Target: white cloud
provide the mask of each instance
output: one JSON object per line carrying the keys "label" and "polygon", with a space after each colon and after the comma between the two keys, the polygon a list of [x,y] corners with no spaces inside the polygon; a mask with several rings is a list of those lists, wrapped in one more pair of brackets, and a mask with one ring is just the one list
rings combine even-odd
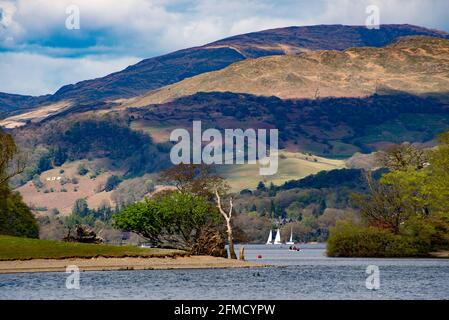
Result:
{"label": "white cloud", "polygon": [[1,91],[12,93],[32,95],[40,95],[54,92],[63,85],[94,78],[112,73],[120,70],[132,64],[136,63],[139,59],[135,57],[126,57],[111,59],[102,59],[101,57],[65,58],[54,58],[35,54],[25,53],[15,53],[7,52],[5,53],[0,53],[0,75]]}
{"label": "white cloud", "polygon": [[[57,46],[58,42],[64,47],[64,37],[67,41],[84,40],[79,43],[80,47],[111,46],[111,50],[119,52],[125,48],[143,55],[149,55],[201,44],[227,36],[264,29],[291,25],[334,24],[363,24],[366,18],[365,7],[373,3],[380,7],[382,23],[411,23],[436,28],[447,28],[449,24],[445,13],[449,11],[449,2],[445,0],[320,0],[316,1],[296,0],[273,1],[265,0],[198,0],[184,1],[162,0],[57,0],[12,0],[8,1],[0,0],[0,7],[5,7],[6,15],[10,26],[4,34],[0,34],[0,39],[7,37],[13,38],[17,46],[27,44]],[[77,33],[65,30],[66,8],[73,4],[79,6],[81,14],[81,31]],[[35,46],[29,50],[39,48]]]}

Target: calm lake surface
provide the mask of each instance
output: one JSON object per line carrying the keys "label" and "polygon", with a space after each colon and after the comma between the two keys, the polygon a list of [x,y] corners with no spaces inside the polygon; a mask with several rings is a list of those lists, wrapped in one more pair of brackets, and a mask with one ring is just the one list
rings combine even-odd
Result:
{"label": "calm lake surface", "polygon": [[[273,267],[244,269],[166,270],[92,272],[80,273],[80,290],[68,290],[65,286],[67,273],[33,273],[0,275],[0,299],[227,299],[379,299],[449,299],[449,260],[437,259],[359,259],[326,258],[324,245],[305,245],[300,252],[289,252],[287,246],[246,245],[245,252],[247,260],[271,264]],[[378,266],[380,273],[380,287],[377,291],[367,289],[365,283],[368,276],[366,270],[369,265]],[[263,259],[257,259],[258,254]]]}

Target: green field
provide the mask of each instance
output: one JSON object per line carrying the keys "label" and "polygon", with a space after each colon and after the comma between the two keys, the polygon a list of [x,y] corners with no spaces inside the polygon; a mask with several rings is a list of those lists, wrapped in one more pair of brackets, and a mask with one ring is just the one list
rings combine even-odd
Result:
{"label": "green field", "polygon": [[0,235],[0,260],[16,260],[41,259],[87,258],[98,257],[160,257],[169,256],[171,257],[185,255],[186,253],[182,251],[176,250],[146,248],[142,248],[131,246],[116,246],[101,244],[92,244],[74,243],[13,237]]}
{"label": "green field", "polygon": [[218,168],[219,173],[225,178],[230,186],[232,191],[237,192],[246,188],[251,189],[255,189],[261,180],[266,184],[272,183],[276,185],[280,185],[286,181],[300,179],[312,174],[315,174],[321,171],[326,170],[340,169],[345,167],[344,161],[340,160],[329,159],[321,157],[308,155],[306,154],[283,151],[280,152],[278,172],[274,175],[270,176],[261,176],[259,172],[259,166],[251,164],[233,165],[223,165]]}

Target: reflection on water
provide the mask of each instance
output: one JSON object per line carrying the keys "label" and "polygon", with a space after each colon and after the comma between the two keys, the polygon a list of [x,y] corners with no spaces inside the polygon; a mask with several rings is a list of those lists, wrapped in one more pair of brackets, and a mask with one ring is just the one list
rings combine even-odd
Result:
{"label": "reflection on water", "polygon": [[[328,258],[324,255],[325,249],[323,245],[315,245],[301,246],[301,252],[288,251],[288,246],[247,245],[245,249],[245,255],[248,260],[271,264],[273,267],[248,269],[167,270],[92,272],[81,273],[81,290],[69,290],[65,288],[66,273],[49,273],[0,275],[0,299],[449,299],[449,260],[433,259],[359,259]],[[378,265],[380,270],[380,289],[375,291],[368,290],[365,285],[367,265]]]}

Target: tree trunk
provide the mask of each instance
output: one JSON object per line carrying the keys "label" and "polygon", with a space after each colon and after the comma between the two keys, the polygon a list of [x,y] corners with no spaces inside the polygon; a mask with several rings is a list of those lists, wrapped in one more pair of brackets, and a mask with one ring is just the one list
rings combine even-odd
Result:
{"label": "tree trunk", "polygon": [[244,251],[245,249],[243,245],[240,249],[239,256],[239,260],[243,260],[241,261],[245,260]]}
{"label": "tree trunk", "polygon": [[231,219],[227,220],[227,228],[228,238],[229,248],[230,258],[233,259],[237,259],[237,258],[234,247],[233,239],[233,235],[232,226],[230,220]]}
{"label": "tree trunk", "polygon": [[237,258],[234,247],[233,238],[232,221],[231,223],[233,207],[232,197],[230,200],[230,205],[229,212],[227,213],[223,210],[221,203],[221,199],[217,189],[215,192],[217,200],[217,207],[222,215],[225,219],[226,220],[228,239],[229,249],[230,259],[237,259]]}

